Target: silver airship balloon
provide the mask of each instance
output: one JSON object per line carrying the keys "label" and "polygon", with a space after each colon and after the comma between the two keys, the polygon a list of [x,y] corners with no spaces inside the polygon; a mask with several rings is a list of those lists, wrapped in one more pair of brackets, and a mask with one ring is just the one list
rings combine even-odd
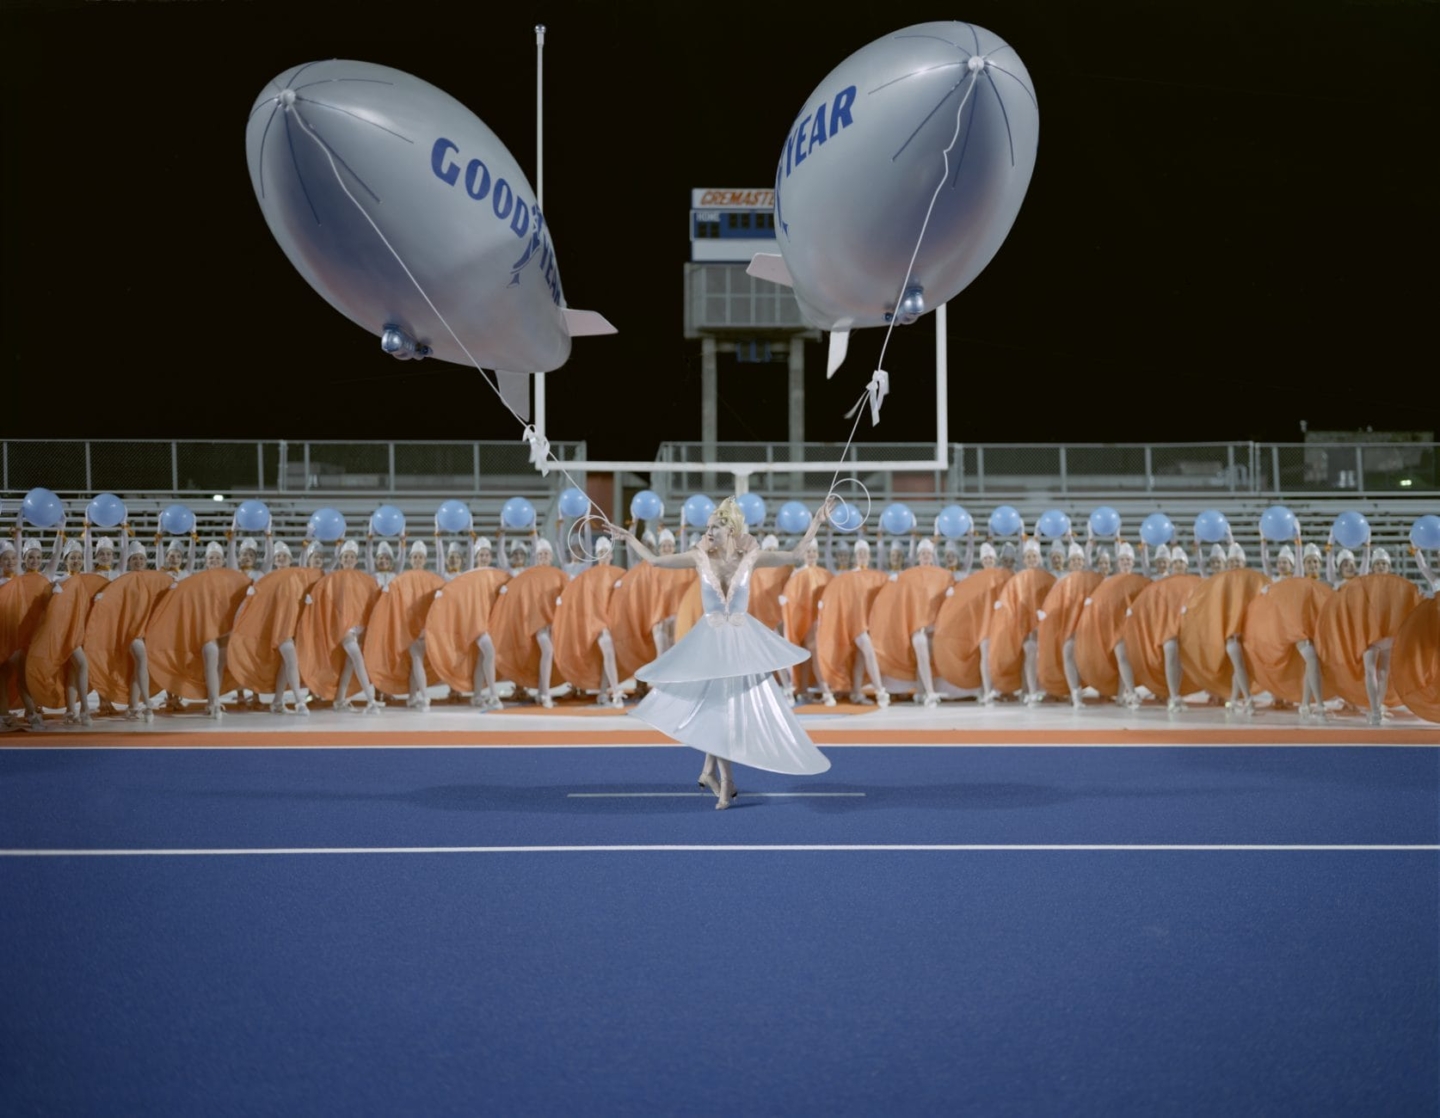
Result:
{"label": "silver airship balloon", "polygon": [[402,359],[428,356],[514,374],[552,371],[568,360],[572,335],[615,332],[599,314],[567,309],[550,232],[525,175],[500,139],[459,101],[419,78],[384,65],[331,59],[297,66],[274,78],[256,99],[247,124],[246,147],[251,179],[267,223],[291,263],[332,306],[381,340],[383,349]]}
{"label": "silver airship balloon", "polygon": [[909,322],[951,299],[973,281],[995,255],[1016,219],[1035,166],[1038,137],[1038,105],[1030,76],[1015,50],[992,32],[965,22],[930,22],[907,27],[868,44],[845,60],[821,82],[797,117],[780,155],[776,181],[776,225],[780,254],[756,256],[750,274],[792,285],[805,321],[832,334],[830,372],[840,364],[850,329]]}

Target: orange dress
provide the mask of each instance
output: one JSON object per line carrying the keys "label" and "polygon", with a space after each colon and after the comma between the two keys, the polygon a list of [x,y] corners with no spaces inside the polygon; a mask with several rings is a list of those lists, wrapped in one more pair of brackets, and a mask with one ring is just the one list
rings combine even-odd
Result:
{"label": "orange dress", "polygon": [[803,647],[816,621],[819,601],[824,590],[834,576],[827,568],[817,565],[812,567],[803,566],[794,570],[783,586],[779,598],[785,637],[798,646]]}
{"label": "orange dress", "polygon": [[552,636],[556,673],[579,690],[598,691],[604,686],[603,656],[598,643],[601,633],[609,627],[609,607],[621,569],[611,563],[598,563],[583,571],[564,587],[554,613]]}
{"label": "orange dress", "polygon": [[42,616],[52,597],[54,585],[48,577],[36,572],[24,572],[0,587],[0,662],[6,661],[15,653],[27,650]]}
{"label": "orange dress", "polygon": [[899,681],[917,680],[918,668],[912,638],[915,633],[934,626],[946,592],[956,585],[952,573],[940,566],[918,566],[901,571],[897,579],[886,581],[874,598],[869,615],[869,630],[879,666],[883,676]]}
{"label": "orange dress", "polygon": [[1082,608],[1075,632],[1074,657],[1082,682],[1107,698],[1119,694],[1120,678],[1115,648],[1122,641],[1126,612],[1135,598],[1150,584],[1150,580],[1141,573],[1111,575],[1094,589]]}
{"label": "orange dress", "polygon": [[1004,585],[997,599],[987,635],[989,640],[989,669],[992,689],[1003,694],[1021,690],[1024,683],[1024,642],[1030,633],[1037,630],[1040,623],[1039,612],[1056,581],[1054,575],[1040,567],[1022,569]]}
{"label": "orange dress", "polygon": [[[1340,695],[1357,706],[1368,707],[1363,658],[1364,653],[1371,645],[1396,636],[1407,617],[1420,604],[1420,591],[1408,580],[1392,573],[1363,575],[1350,580],[1327,600],[1318,618],[1315,643],[1317,653]],[[1393,669],[1384,701],[1387,705],[1400,705]]]}
{"label": "orange dress", "polygon": [[438,678],[453,690],[462,693],[472,691],[479,655],[478,638],[490,631],[491,614],[503,586],[511,580],[508,571],[488,566],[469,571],[452,580],[436,591],[426,617],[424,629],[427,669],[433,668]]}
{"label": "orange dress", "polygon": [[1238,635],[1242,637],[1242,651],[1246,655],[1247,675],[1252,674],[1247,650],[1243,649],[1245,618],[1248,607],[1271,583],[1261,571],[1247,568],[1223,571],[1204,580],[1185,603],[1181,618],[1179,645],[1184,671],[1206,691],[1222,699],[1230,697],[1234,669],[1226,647],[1229,637]]}
{"label": "orange dress", "polygon": [[273,570],[256,581],[239,609],[227,648],[227,668],[241,686],[257,693],[274,691],[283,660],[277,650],[285,641],[294,639],[306,596],[323,574],[319,569],[289,567]]}
{"label": "orange dress", "polygon": [[610,629],[615,648],[617,672],[621,680],[629,678],[642,666],[654,660],[658,656],[653,633],[654,626],[664,619],[660,570],[647,561],[620,574],[610,602]]}
{"label": "orange dress", "polygon": [[[1130,605],[1123,633],[1127,654],[1137,685],[1142,685],[1159,698],[1170,698],[1165,674],[1164,645],[1168,640],[1180,638],[1182,609],[1203,580],[1200,576],[1188,574],[1171,575],[1155,581],[1141,591]],[[1194,680],[1183,673],[1183,659],[1181,696],[1201,689]]]}
{"label": "orange dress", "polygon": [[875,598],[890,581],[883,571],[872,569],[858,569],[845,572],[831,579],[822,592],[819,605],[816,660],[819,674],[833,691],[849,691],[853,685],[855,663],[857,655],[856,639],[868,631],[870,614]]}
{"label": "orange dress", "polygon": [[1075,633],[1086,602],[1103,581],[1103,576],[1094,571],[1075,571],[1057,580],[1044,599],[1040,612],[1037,658],[1038,680],[1041,689],[1051,694],[1064,695],[1069,694],[1069,685],[1064,669],[1064,645]]}
{"label": "orange dress", "polygon": [[659,584],[661,619],[678,618],[683,603],[692,590],[698,595],[699,578],[698,569],[692,568],[655,568]]}
{"label": "orange dress", "polygon": [[60,708],[66,706],[65,691],[66,666],[73,652],[83,644],[87,620],[91,611],[93,596],[111,585],[104,575],[83,573],[70,576],[54,585],[50,602],[43,612],[32,636],[26,659],[26,684],[39,707]]}
{"label": "orange dress", "polygon": [[994,605],[1003,587],[1014,575],[1002,566],[978,569],[955,584],[942,603],[936,619],[933,646],[933,657],[936,674],[955,687],[964,690],[978,689],[982,685],[980,642],[987,633],[994,612]]}
{"label": "orange dress", "polygon": [[783,612],[779,599],[785,585],[794,570],[792,566],[758,567],[752,572],[748,608],[748,612],[769,628],[777,630],[783,621]]}
{"label": "orange dress", "polygon": [[1391,678],[1395,691],[1408,709],[1418,716],[1432,722],[1440,723],[1440,599],[1432,597],[1419,603],[1404,620],[1396,634],[1391,663]]}
{"label": "orange dress", "polygon": [[[435,592],[447,587],[444,578],[432,570],[404,570],[384,587],[371,613],[365,636],[363,656],[367,671],[376,689],[391,694],[408,694],[411,690],[411,667],[410,648],[424,631],[429,612],[435,600]],[[427,644],[425,662],[426,686],[438,683],[440,678],[429,661]]]}
{"label": "orange dress", "polygon": [[[372,576],[360,569],[341,569],[327,573],[313,584],[296,626],[295,643],[301,678],[312,693],[326,701],[338,700],[339,683],[348,657],[342,643],[352,629],[367,626],[372,611],[380,595],[380,588]],[[363,690],[357,676],[352,675],[349,694],[342,697],[347,699]]]}
{"label": "orange dress", "polygon": [[[1243,641],[1246,660],[1252,672],[1256,689],[1267,691],[1277,698],[1296,704],[1302,701],[1306,662],[1296,646],[1302,640],[1314,640],[1319,616],[1326,601],[1335,593],[1330,585],[1322,580],[1299,577],[1290,577],[1271,584],[1250,602],[1245,614]],[[1322,690],[1332,692],[1325,663],[1321,662]]]}
{"label": "orange dress", "polygon": [[677,642],[690,630],[703,614],[703,609],[700,583],[697,578],[689,587],[680,603],[676,617],[674,637]]}
{"label": "orange dress", "polygon": [[[83,646],[88,661],[91,687],[103,698],[113,703],[126,704],[130,703],[130,685],[134,677],[134,662],[130,649],[133,641],[144,637],[155,604],[177,584],[167,572],[147,570],[127,573],[118,578],[93,600],[87,621]],[[150,679],[151,694],[143,697],[147,701],[163,690],[152,675]]]}
{"label": "orange dress", "polygon": [[[544,628],[552,625],[557,603],[569,581],[563,571],[553,565],[527,568],[507,583],[491,613],[491,634],[496,650],[496,678],[513,681],[519,687],[539,688],[540,648],[534,637]],[[544,684],[548,689],[564,682],[552,661],[551,679]]]}
{"label": "orange dress", "polygon": [[[157,599],[144,633],[150,678],[169,694],[194,699],[208,699],[204,669],[203,648],[206,643],[224,638],[231,632],[236,614],[253,582],[246,574],[230,568],[212,568],[193,573]],[[232,690],[238,686],[227,668],[221,681],[221,693]]]}

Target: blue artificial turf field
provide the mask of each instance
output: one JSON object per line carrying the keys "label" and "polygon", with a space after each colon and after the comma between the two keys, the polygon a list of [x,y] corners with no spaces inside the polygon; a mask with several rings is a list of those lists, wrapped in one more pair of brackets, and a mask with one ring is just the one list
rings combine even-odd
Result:
{"label": "blue artificial turf field", "polygon": [[[1424,748],[832,748],[832,772],[806,780],[740,770],[742,792],[864,792],[820,798],[745,797],[724,813],[709,798],[633,797],[629,793],[691,791],[699,757],[688,749],[426,749],[0,750],[0,850],[350,850],[354,852],[0,857],[0,1100],[6,1113],[259,1114],[1437,1114],[1440,1090],[1440,750]],[[1402,845],[1400,850],[832,849],[844,846]]]}

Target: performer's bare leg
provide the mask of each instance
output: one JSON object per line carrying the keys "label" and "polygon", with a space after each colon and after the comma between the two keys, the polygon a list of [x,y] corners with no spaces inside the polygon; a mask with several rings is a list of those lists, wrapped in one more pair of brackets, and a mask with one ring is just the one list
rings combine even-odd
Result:
{"label": "performer's bare leg", "polygon": [[1073,707],[1077,709],[1083,708],[1083,699],[1080,693],[1081,689],[1081,682],[1074,654],[1075,637],[1071,636],[1064,643],[1062,650],[1063,665]]}
{"label": "performer's bare leg", "polygon": [[717,759],[715,755],[707,753],[701,772],[698,778],[698,784],[712,792],[718,799],[720,795],[720,789],[716,774],[716,765]]}
{"label": "performer's bare leg", "polygon": [[1306,664],[1302,682],[1302,700],[1300,706],[1301,715],[1311,714],[1321,720],[1325,720],[1326,714],[1324,704],[1322,675],[1319,660],[1312,643],[1308,639],[1297,642],[1297,647]]}
{"label": "performer's bare leg", "polygon": [[881,707],[888,706],[890,697],[884,687],[873,643],[867,631],[856,637],[855,642],[859,650],[865,669],[875,690],[876,701]]}
{"label": "performer's bare leg", "polygon": [[427,678],[424,665],[425,649],[425,639],[423,633],[411,643],[408,650],[410,663],[407,704],[411,709],[429,710],[430,702],[427,692]]}
{"label": "performer's bare leg", "polygon": [[992,686],[992,679],[990,671],[990,642],[988,638],[983,638],[980,643],[980,670],[982,683],[980,701],[983,705],[992,705],[997,697]]}
{"label": "performer's bare leg", "polygon": [[917,681],[921,687],[924,705],[929,707],[938,706],[939,696],[935,691],[930,664],[930,636],[927,630],[922,629],[912,634],[911,643],[916,655],[917,667]]}
{"label": "performer's bare leg", "polygon": [[67,712],[67,720],[82,725],[91,725],[92,721],[88,706],[89,683],[88,660],[82,648],[76,648],[72,653],[67,664],[67,685],[66,689],[67,711],[73,710],[73,717]]}
{"label": "performer's bare leg", "polygon": [[1138,707],[1140,702],[1135,683],[1133,669],[1128,659],[1125,643],[1122,639],[1115,647],[1116,660],[1122,688],[1119,700],[1122,705],[1132,707]]}
{"label": "performer's bare leg", "polygon": [[4,689],[1,693],[8,695],[9,680],[13,679],[21,697],[26,716],[32,728],[43,729],[43,716],[39,711],[29,690],[26,678],[26,652],[22,649],[13,653],[3,666],[5,670],[0,673],[0,684]]}
{"label": "performer's bare leg", "polygon": [[1038,631],[1032,629],[1023,642],[1024,661],[1023,668],[1028,701],[1032,703],[1042,701],[1044,694],[1039,688],[1038,675]]}
{"label": "performer's bare leg", "polygon": [[148,654],[143,638],[136,638],[131,643],[129,649],[132,661],[132,676],[129,689],[130,702],[126,717],[130,720],[142,720],[153,723],[154,715],[150,705],[150,681],[148,669]]}
{"label": "performer's bare leg", "polygon": [[502,705],[496,692],[495,665],[495,649],[491,635],[487,632],[480,635],[476,642],[479,652],[474,673],[471,705],[487,710],[501,709]]}
{"label": "performer's bare leg", "polygon": [[[363,655],[358,638],[364,632],[362,627],[355,627],[348,632],[341,643],[347,657],[347,666],[360,683],[362,691],[366,698],[366,706],[363,713],[370,714],[377,713],[382,706],[377,700],[363,660]],[[342,672],[342,681],[341,698],[346,698],[349,680]]]}
{"label": "performer's bare leg", "polygon": [[1183,699],[1180,693],[1183,683],[1183,671],[1180,659],[1177,639],[1173,638],[1165,641],[1163,648],[1167,690],[1169,694],[1167,710],[1173,713],[1183,711],[1184,707]]}
{"label": "performer's bare leg", "polygon": [[1232,635],[1226,640],[1226,650],[1232,664],[1232,701],[1242,713],[1252,713],[1252,703],[1247,672],[1241,642],[1238,636]]}
{"label": "performer's bare leg", "polygon": [[285,713],[284,695],[287,689],[292,693],[294,702],[294,714],[308,716],[309,711],[301,691],[298,661],[293,639],[287,639],[278,646],[277,651],[281,659],[281,665],[277,673],[274,695],[271,706],[272,712]]}
{"label": "performer's bare leg", "polygon": [[734,784],[731,763],[728,759],[717,757],[716,762],[719,774],[719,790],[716,808],[721,809],[728,808],[737,793]]}
{"label": "performer's bare leg", "polygon": [[624,708],[624,698],[620,688],[614,650],[613,639],[608,629],[602,629],[597,641],[602,655],[602,682],[606,690],[602,694],[602,702],[608,696],[608,705],[617,708]]}
{"label": "performer's bare leg", "polygon": [[208,717],[219,719],[223,714],[221,699],[221,681],[223,677],[223,661],[222,652],[216,640],[206,641],[202,649],[207,695],[207,704],[206,713]]}
{"label": "performer's bare leg", "polygon": [[1371,646],[1365,650],[1363,658],[1366,688],[1370,706],[1368,720],[1371,725],[1380,725],[1384,715],[1384,701],[1388,687],[1391,653],[1391,642],[1387,640]]}
{"label": "performer's bare leg", "polygon": [[549,708],[555,705],[550,693],[554,651],[549,626],[538,631],[535,638],[540,650],[540,657],[537,693],[537,700],[542,707]]}

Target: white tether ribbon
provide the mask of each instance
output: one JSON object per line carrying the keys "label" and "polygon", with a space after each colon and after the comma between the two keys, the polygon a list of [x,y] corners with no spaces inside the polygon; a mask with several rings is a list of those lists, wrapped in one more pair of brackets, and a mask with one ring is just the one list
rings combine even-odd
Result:
{"label": "white tether ribbon", "polygon": [[866,388],[866,396],[846,413],[846,419],[854,416],[861,406],[868,400],[872,422],[872,426],[878,426],[882,404],[889,391],[889,382],[888,373],[882,369],[876,369]]}
{"label": "white tether ribbon", "polygon": [[539,434],[533,424],[529,424],[524,429],[523,438],[530,446],[529,462],[538,469],[542,476],[547,476],[550,469],[549,456],[550,445],[548,440]]}

